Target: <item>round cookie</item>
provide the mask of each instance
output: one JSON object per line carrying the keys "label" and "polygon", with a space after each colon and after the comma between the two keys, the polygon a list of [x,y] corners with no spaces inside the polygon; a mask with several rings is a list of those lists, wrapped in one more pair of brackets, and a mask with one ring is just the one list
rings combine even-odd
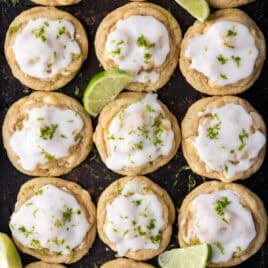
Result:
{"label": "round cookie", "polygon": [[232,96],[226,96],[222,97],[212,97],[204,98],[194,103],[188,110],[182,122],[182,147],[183,153],[189,165],[193,171],[199,175],[228,182],[248,178],[260,168],[264,160],[265,154],[266,132],[265,124],[262,118],[258,113],[246,100]]}
{"label": "round cookie", "polygon": [[236,7],[250,3],[256,1],[254,0],[223,0],[208,0],[209,5],[213,7],[220,8],[227,8]]}
{"label": "round cookie", "polygon": [[63,6],[72,5],[80,2],[82,0],[30,0],[33,2],[37,4],[48,6]]}
{"label": "round cookie", "polygon": [[[252,86],[259,76],[265,59],[265,53],[266,49],[264,37],[255,22],[242,11],[237,9],[224,9],[214,12],[205,23],[196,21],[187,31],[182,42],[180,58],[180,67],[181,71],[188,83],[192,85],[198,91],[211,95],[228,95],[241,93]],[[199,42],[195,50],[194,45],[188,46],[197,38],[203,38],[204,45]],[[249,51],[246,49],[245,38],[249,38],[248,43]],[[226,22],[233,24],[230,29]],[[223,33],[224,28],[228,30]],[[206,40],[204,36],[211,39]],[[201,60],[204,64],[202,67]],[[237,38],[241,35],[241,39]],[[214,42],[211,38],[215,38]],[[194,55],[194,63],[192,55]]]}
{"label": "round cookie", "polygon": [[75,167],[81,163],[87,156],[91,148],[93,132],[91,121],[81,105],[74,99],[61,93],[49,92],[35,92],[23,98],[13,104],[9,109],[4,120],[3,127],[3,142],[9,158],[12,163],[17,169],[23,173],[34,176],[56,176],[70,172]]}
{"label": "round cookie", "polygon": [[[127,175],[146,174],[156,170],[170,161],[174,156],[180,145],[181,137],[179,126],[175,117],[162,102],[156,99],[156,95],[141,93],[128,92],[122,93],[114,100],[104,107],[99,116],[98,123],[93,136],[94,141],[101,157],[106,166],[115,172],[120,174]],[[144,107],[137,106],[143,103]],[[148,118],[150,114],[152,117]]]}
{"label": "round cookie", "polygon": [[23,12],[14,19],[10,25],[5,38],[5,56],[13,74],[21,83],[33,89],[45,91],[54,90],[61,88],[73,79],[86,59],[88,54],[88,44],[87,35],[82,25],[75,17],[68,13],[52,7],[34,7]]}
{"label": "round cookie", "polygon": [[64,268],[66,267],[60,264],[52,264],[41,262],[34,262],[32,263],[31,263],[25,266],[25,268]]}
{"label": "round cookie", "polygon": [[[267,228],[267,215],[263,204],[258,196],[242,185],[231,183],[225,183],[213,181],[211,182],[206,182],[202,184],[187,195],[182,204],[180,209],[178,221],[179,227],[179,234],[178,236],[179,242],[182,247],[200,243],[200,237],[197,233],[197,229],[193,229],[193,224],[197,224],[196,218],[200,210],[200,202],[206,202],[206,206],[202,213],[207,215],[200,214],[199,221],[201,217],[214,217],[211,219],[206,218],[205,227],[200,221],[200,228],[205,228],[202,230],[205,237],[205,232],[212,237],[206,240],[212,245],[212,260],[216,258],[216,254],[223,257],[225,254],[229,254],[229,260],[227,256],[225,261],[210,262],[208,267],[230,267],[241,263],[256,253],[260,249],[266,238]],[[252,240],[247,242],[248,246],[244,248],[238,244],[233,245],[231,244],[243,240],[243,236],[250,234]],[[221,239],[225,239],[225,232],[230,232],[229,225],[234,233],[231,238],[221,242]],[[249,225],[254,226],[255,232],[251,230],[247,229],[247,233],[239,231]],[[220,224],[215,229],[211,226],[211,222]],[[210,203],[215,199],[210,199],[214,194],[217,199],[215,203]],[[239,202],[240,210],[235,210]],[[229,199],[233,195],[234,200]],[[230,252],[230,247],[233,247]],[[235,217],[237,221],[235,224]],[[235,234],[236,231],[240,233]],[[205,241],[204,237],[203,242]]]}
{"label": "round cookie", "polygon": [[[118,256],[124,256],[136,260],[146,260],[152,258],[162,252],[168,246],[172,232],[172,226],[175,216],[175,210],[172,201],[166,191],[147,178],[142,176],[131,176],[124,177],[112,183],[104,190],[99,199],[97,207],[97,225],[98,233],[102,241],[115,251],[118,251]],[[116,206],[121,206],[117,210]],[[118,220],[111,220],[116,218]]]}
{"label": "round cookie", "polygon": [[[178,63],[181,38],[181,29],[174,17],[168,11],[157,5],[146,2],[132,2],[116,9],[107,15],[100,24],[97,30],[95,40],[95,49],[97,57],[105,70],[110,69],[121,69],[138,74],[133,82],[129,84],[127,88],[134,91],[154,91],[162,87],[167,83],[174,71]],[[106,49],[106,46],[109,46],[108,38],[112,32],[116,30],[118,25],[118,21],[130,23],[134,23],[127,20],[131,19],[134,21],[137,16],[145,22],[134,22],[141,23],[140,26],[135,26],[136,24],[125,26],[126,29],[134,30],[121,38],[126,38],[125,42],[118,37],[118,46],[111,51]],[[129,61],[129,64],[119,63],[115,60],[116,56]],[[145,32],[155,21],[153,20],[157,20],[157,24],[155,24],[154,28]],[[139,67],[131,67],[133,63],[137,64],[139,61]],[[155,28],[162,32],[157,38],[155,37],[158,33]],[[166,39],[169,39],[169,51],[166,47],[167,44]],[[114,40],[111,40],[111,47],[115,44]],[[134,48],[137,49],[135,53],[131,50]],[[155,36],[149,36],[153,31]],[[161,54],[161,59],[155,59]],[[126,50],[126,56],[119,53],[125,53]],[[135,35],[140,31],[139,36]],[[167,29],[163,30],[163,25]],[[151,41],[154,38],[158,40]],[[141,26],[143,23],[146,27]],[[165,32],[165,40],[163,31]],[[166,53],[163,56],[161,53]]]}
{"label": "round cookie", "polygon": [[119,258],[111,261],[109,261],[103,264],[100,268],[126,268],[124,267],[133,268],[153,268],[153,266],[145,263],[139,262],[134,261],[134,260],[123,258]]}
{"label": "round cookie", "polygon": [[28,181],[22,185],[18,194],[14,212],[11,216],[10,222],[10,226],[13,238],[17,246],[22,252],[40,259],[45,262],[52,263],[72,263],[77,261],[85,255],[94,242],[96,234],[96,209],[88,192],[84,190],[76,183],[58,178],[46,177],[40,177]]}

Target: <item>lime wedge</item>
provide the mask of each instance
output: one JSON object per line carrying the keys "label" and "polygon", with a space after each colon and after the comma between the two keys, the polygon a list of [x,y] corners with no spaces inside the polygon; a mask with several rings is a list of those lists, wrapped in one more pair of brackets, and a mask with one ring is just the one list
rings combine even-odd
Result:
{"label": "lime wedge", "polygon": [[3,268],[22,268],[22,266],[19,254],[18,253],[15,246],[9,236],[3,233],[0,233],[0,267]]}
{"label": "lime wedge", "polygon": [[206,267],[211,255],[211,246],[208,244],[199,244],[201,245],[197,245],[184,248],[173,249],[165,252],[159,255],[158,260],[158,262],[161,268],[204,268]]}
{"label": "lime wedge", "polygon": [[109,70],[98,73],[94,76],[90,81],[84,92],[83,97],[83,102],[85,110],[91,115],[95,117],[101,110],[104,106],[118,95],[133,79],[133,75],[127,72],[119,70]]}
{"label": "lime wedge", "polygon": [[209,5],[208,4],[206,0],[175,0],[179,5],[185,9],[194,17],[200,21],[203,22],[206,20],[210,13]]}

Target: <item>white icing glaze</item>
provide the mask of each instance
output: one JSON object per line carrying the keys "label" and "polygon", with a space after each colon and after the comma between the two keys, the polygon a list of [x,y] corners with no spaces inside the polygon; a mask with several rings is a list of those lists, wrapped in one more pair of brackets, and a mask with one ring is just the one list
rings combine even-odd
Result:
{"label": "white icing glaze", "polygon": [[120,169],[124,167],[138,167],[156,159],[157,158],[162,155],[168,155],[172,147],[174,136],[169,119],[167,119],[161,107],[157,101],[157,94],[147,94],[143,100],[136,102],[121,110],[113,119],[110,124],[107,134],[108,139],[107,143],[109,150],[109,156],[106,160],[106,165],[112,169]]}
{"label": "white icing glaze", "polygon": [[72,62],[73,58],[79,57],[81,52],[79,45],[75,40],[75,30],[73,24],[66,20],[61,19],[57,20],[49,20],[44,17],[29,21],[27,24],[16,37],[13,47],[13,49],[17,63],[22,71],[30,76],[42,79],[51,78],[60,73],[65,75],[69,75],[71,70],[68,69],[69,64]]}
{"label": "white icing glaze", "polygon": [[[193,216],[192,227],[187,230],[187,236],[184,238],[186,242],[190,243],[191,240],[197,238],[202,243],[210,243],[213,249],[212,254],[211,262],[215,263],[227,261],[231,259],[234,253],[247,249],[250,243],[256,237],[256,232],[253,218],[250,212],[241,205],[239,198],[232,190],[223,190],[208,194],[202,194],[195,198],[189,208]],[[185,223],[185,218],[182,222],[181,229]]]}
{"label": "white icing glaze", "polygon": [[200,114],[200,123],[198,129],[198,135],[194,142],[195,146],[202,161],[204,161],[208,170],[223,171],[227,179],[234,177],[239,172],[244,171],[250,168],[252,163],[252,159],[256,158],[266,142],[266,138],[264,134],[258,130],[252,130],[253,121],[251,116],[241,105],[233,104],[225,104],[227,105],[206,110]]}
{"label": "white icing glaze", "polygon": [[26,170],[34,170],[39,163],[44,164],[51,160],[61,158],[67,156],[69,153],[69,149],[79,141],[79,133],[83,127],[83,122],[79,115],[76,112],[69,109],[62,110],[58,108],[50,106],[43,106],[38,108],[33,108],[28,111],[28,118],[23,121],[23,125],[21,129],[15,131],[12,136],[10,142],[11,147],[14,153],[19,157],[19,161],[22,167]]}
{"label": "white icing glaze", "polygon": [[202,73],[212,81],[218,85],[222,86],[237,82],[238,81],[249,76],[253,72],[256,60],[258,56],[258,50],[255,45],[255,41],[248,28],[241,23],[228,21],[222,21],[212,24],[204,34],[196,36],[189,40],[188,46],[185,52],[185,56],[192,59],[191,67]]}
{"label": "white icing glaze", "polygon": [[110,241],[114,242],[119,256],[124,256],[128,250],[158,249],[161,238],[160,231],[164,224],[163,215],[163,209],[161,204],[157,197],[153,194],[149,188],[136,182],[129,182],[124,185],[123,189],[114,189],[120,194],[107,207],[107,212],[105,228],[105,232]]}
{"label": "white icing glaze", "polygon": [[20,209],[12,214],[10,222],[10,225],[13,236],[22,244],[27,247],[35,249],[48,249],[58,255],[65,255],[70,254],[73,249],[81,244],[85,237],[90,226],[81,207],[74,197],[68,193],[60,189],[53,185],[48,184],[40,188],[27,202],[22,205]]}
{"label": "white icing glaze", "polygon": [[155,67],[162,65],[165,61],[170,50],[169,41],[169,35],[165,26],[158,20],[151,16],[145,16],[133,15],[123,20],[119,20],[116,25],[116,29],[108,35],[105,47],[106,51],[108,57],[118,64],[119,69],[132,72],[137,74],[135,81],[144,83],[149,82],[156,83],[159,78],[159,73],[151,70]]}

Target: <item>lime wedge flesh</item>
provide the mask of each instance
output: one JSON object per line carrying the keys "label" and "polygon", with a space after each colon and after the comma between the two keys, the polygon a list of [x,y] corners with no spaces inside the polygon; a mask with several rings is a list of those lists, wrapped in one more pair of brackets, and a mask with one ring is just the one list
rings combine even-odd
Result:
{"label": "lime wedge flesh", "polygon": [[133,79],[133,75],[127,72],[118,70],[107,70],[109,71],[104,71],[97,74],[91,79],[83,94],[83,102],[85,110],[92,116],[97,116],[98,114],[104,106],[118,95]]}
{"label": "lime wedge flesh", "polygon": [[200,21],[203,22],[206,20],[210,13],[209,5],[208,4],[206,0],[175,0],[178,4],[188,11],[191,15]]}
{"label": "lime wedge flesh", "polygon": [[0,267],[3,268],[22,268],[20,257],[15,246],[9,236],[3,233],[0,233]]}
{"label": "lime wedge flesh", "polygon": [[158,260],[159,266],[162,268],[204,268],[206,267],[211,255],[211,246],[208,244],[199,244],[201,245],[197,245],[184,248],[173,249],[165,252],[159,255]]}

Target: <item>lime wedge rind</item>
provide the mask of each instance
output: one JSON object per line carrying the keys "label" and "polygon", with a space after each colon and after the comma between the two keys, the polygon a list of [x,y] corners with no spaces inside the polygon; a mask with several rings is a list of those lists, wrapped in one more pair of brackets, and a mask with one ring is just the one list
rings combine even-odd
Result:
{"label": "lime wedge rind", "polygon": [[159,255],[158,260],[159,266],[162,268],[205,268],[210,259],[211,255],[211,246],[208,244],[199,244],[201,245],[197,245],[184,248],[173,249],[165,252]]}
{"label": "lime wedge rind", "polygon": [[174,0],[182,7],[194,17],[200,21],[203,22],[207,19],[210,14],[210,11],[208,3],[206,0]]}
{"label": "lime wedge rind", "polygon": [[22,265],[20,257],[14,244],[10,238],[9,237],[9,236],[3,233],[0,233],[0,267],[3,268],[22,268]]}
{"label": "lime wedge rind", "polygon": [[109,71],[104,71],[97,74],[91,79],[87,87],[84,92],[83,98],[83,102],[85,110],[91,115],[95,117],[107,103],[115,98],[133,79],[133,75],[127,72],[119,70],[107,70]]}

